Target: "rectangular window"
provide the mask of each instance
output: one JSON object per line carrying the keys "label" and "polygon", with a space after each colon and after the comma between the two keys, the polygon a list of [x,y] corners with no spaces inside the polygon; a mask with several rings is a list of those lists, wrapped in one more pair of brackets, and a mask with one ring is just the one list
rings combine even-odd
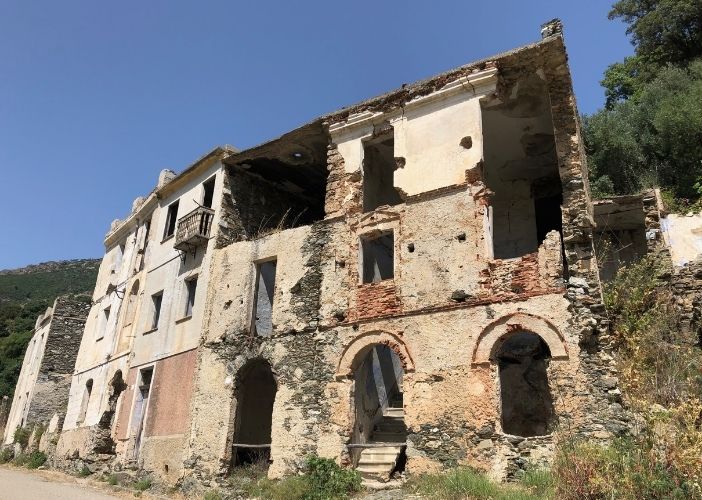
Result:
{"label": "rectangular window", "polygon": [[215,177],[212,178],[203,183],[203,198],[202,205],[208,208],[212,208],[214,192],[215,182]]}
{"label": "rectangular window", "polygon": [[256,270],[256,279],[255,298],[253,316],[253,332],[255,335],[268,336],[272,334],[273,328],[272,317],[274,297],[276,268],[276,260],[257,263]]}
{"label": "rectangular window", "polygon": [[402,200],[394,185],[394,175],[397,165],[394,155],[394,140],[393,129],[388,123],[376,130],[372,139],[363,142],[363,208],[364,212],[372,211],[383,205],[395,205],[400,204]]}
{"label": "rectangular window", "polygon": [[145,417],[148,406],[150,391],[153,375],[153,366],[140,370],[140,379],[136,396],[134,403],[132,418],[132,427],[135,433],[135,446],[133,452],[133,458],[138,460],[141,445],[144,436],[145,422]]}
{"label": "rectangular window", "polygon": [[177,221],[179,203],[179,199],[168,206],[168,210],[167,214],[166,223],[164,230],[164,239],[172,236],[175,232]]}
{"label": "rectangular window", "polygon": [[392,230],[372,238],[361,238],[362,256],[362,283],[371,283],[394,278],[394,236]]}
{"label": "rectangular window", "polygon": [[197,278],[192,278],[185,281],[186,296],[185,311],[185,317],[192,316],[195,299],[197,284]]}
{"label": "rectangular window", "polygon": [[163,295],[163,291],[157,293],[152,295],[153,311],[151,329],[155,329],[158,328],[160,317],[161,308]]}
{"label": "rectangular window", "polygon": [[111,307],[109,306],[103,310],[100,320],[97,339],[95,340],[101,340],[105,336],[107,329],[108,323],[110,316]]}

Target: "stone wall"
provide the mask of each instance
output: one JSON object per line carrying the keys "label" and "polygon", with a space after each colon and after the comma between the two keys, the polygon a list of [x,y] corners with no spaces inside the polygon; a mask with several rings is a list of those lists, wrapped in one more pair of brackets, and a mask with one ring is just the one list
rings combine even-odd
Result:
{"label": "stone wall", "polygon": [[59,414],[62,420],[65,415],[73,371],[82,336],[86,318],[91,306],[89,299],[79,300],[66,297],[60,297],[55,300],[51,322],[44,349],[44,353],[37,380],[35,385],[33,398],[29,406],[27,417],[27,424],[39,423],[47,425],[55,414]]}

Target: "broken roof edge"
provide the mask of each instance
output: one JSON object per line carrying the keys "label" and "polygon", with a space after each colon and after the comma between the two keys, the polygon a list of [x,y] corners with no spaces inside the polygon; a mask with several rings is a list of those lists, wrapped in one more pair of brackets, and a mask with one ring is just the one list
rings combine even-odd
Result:
{"label": "broken roof edge", "polygon": [[430,77],[413,82],[387,92],[339,109],[335,111],[321,115],[275,137],[239,151],[235,151],[224,158],[223,162],[228,165],[243,161],[249,156],[254,156],[258,154],[265,154],[265,150],[278,141],[284,140],[315,126],[322,126],[326,132],[330,124],[345,120],[351,115],[379,107],[393,109],[400,107],[412,99],[430,94],[439,90],[449,83],[464,76],[470,72],[497,65],[501,60],[544,47],[559,42],[565,48],[562,32],[558,32],[539,41],[521,46],[453,68]]}
{"label": "broken roof edge", "polygon": [[153,190],[125,219],[113,221],[110,229],[104,238],[103,242],[106,252],[121,240],[132,227],[137,225],[142,220],[146,218],[145,214],[150,215],[156,207],[157,203],[156,190]]}
{"label": "broken roof edge", "polygon": [[212,161],[222,160],[234,153],[238,153],[238,149],[230,145],[224,145],[215,147],[199,158],[192,163],[161,187],[157,187],[154,191],[159,200],[171,194],[178,187],[184,184],[186,180],[203,169],[210,165]]}

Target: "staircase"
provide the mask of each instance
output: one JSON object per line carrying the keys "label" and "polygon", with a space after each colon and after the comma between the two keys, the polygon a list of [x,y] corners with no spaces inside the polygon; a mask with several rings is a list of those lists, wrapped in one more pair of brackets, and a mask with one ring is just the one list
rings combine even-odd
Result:
{"label": "staircase", "polygon": [[376,446],[363,449],[356,470],[360,472],[364,482],[376,480],[387,481],[394,470],[406,441],[406,427],[404,421],[404,411],[402,407],[389,407],[384,411],[382,419],[377,423],[369,440],[369,444],[382,444],[386,446]]}

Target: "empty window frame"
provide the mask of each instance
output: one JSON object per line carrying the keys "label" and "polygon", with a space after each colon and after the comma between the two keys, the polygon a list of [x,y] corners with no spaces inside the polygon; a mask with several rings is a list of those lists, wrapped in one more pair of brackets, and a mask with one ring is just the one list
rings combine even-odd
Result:
{"label": "empty window frame", "polygon": [[78,424],[82,423],[85,419],[92,391],[93,385],[93,379],[89,379],[86,383],[84,391],[78,418],[77,421]]}
{"label": "empty window frame", "polygon": [[188,279],[184,282],[185,288],[185,302],[184,317],[188,317],[192,316],[197,286],[197,277]]}
{"label": "empty window frame", "polygon": [[203,186],[203,194],[202,205],[208,208],[212,208],[214,192],[215,182],[216,177],[212,177],[203,183],[202,188]]}
{"label": "empty window frame", "polygon": [[100,340],[104,337],[107,330],[108,324],[110,318],[111,306],[109,306],[103,309],[98,328],[98,332],[96,340]]}
{"label": "empty window frame", "polygon": [[165,239],[173,235],[175,232],[177,221],[179,204],[179,200],[176,201],[169,205],[168,208],[166,222],[164,229],[164,234],[163,238]]}
{"label": "empty window frame", "polygon": [[362,283],[371,283],[394,278],[394,235],[392,231],[388,231],[372,237],[368,236],[361,237]]}
{"label": "empty window frame", "polygon": [[140,380],[137,388],[132,415],[132,427],[135,431],[135,442],[133,459],[137,459],[139,455],[140,447],[144,437],[145,421],[146,410],[147,411],[153,375],[153,366],[140,370]]}
{"label": "empty window frame", "polygon": [[363,212],[371,211],[383,205],[396,205],[403,202],[394,185],[394,173],[397,166],[394,155],[394,141],[393,128],[387,124],[381,131],[375,133],[373,138],[363,142],[364,157],[363,162]]}
{"label": "empty window frame", "polygon": [[271,335],[273,330],[272,316],[273,310],[276,270],[277,260],[270,260],[256,264],[256,285],[254,299],[254,305],[252,327],[253,335],[267,336]]}
{"label": "empty window frame", "polygon": [[157,293],[152,295],[152,302],[153,312],[152,317],[151,330],[158,328],[160,317],[162,304],[163,294],[163,290]]}

